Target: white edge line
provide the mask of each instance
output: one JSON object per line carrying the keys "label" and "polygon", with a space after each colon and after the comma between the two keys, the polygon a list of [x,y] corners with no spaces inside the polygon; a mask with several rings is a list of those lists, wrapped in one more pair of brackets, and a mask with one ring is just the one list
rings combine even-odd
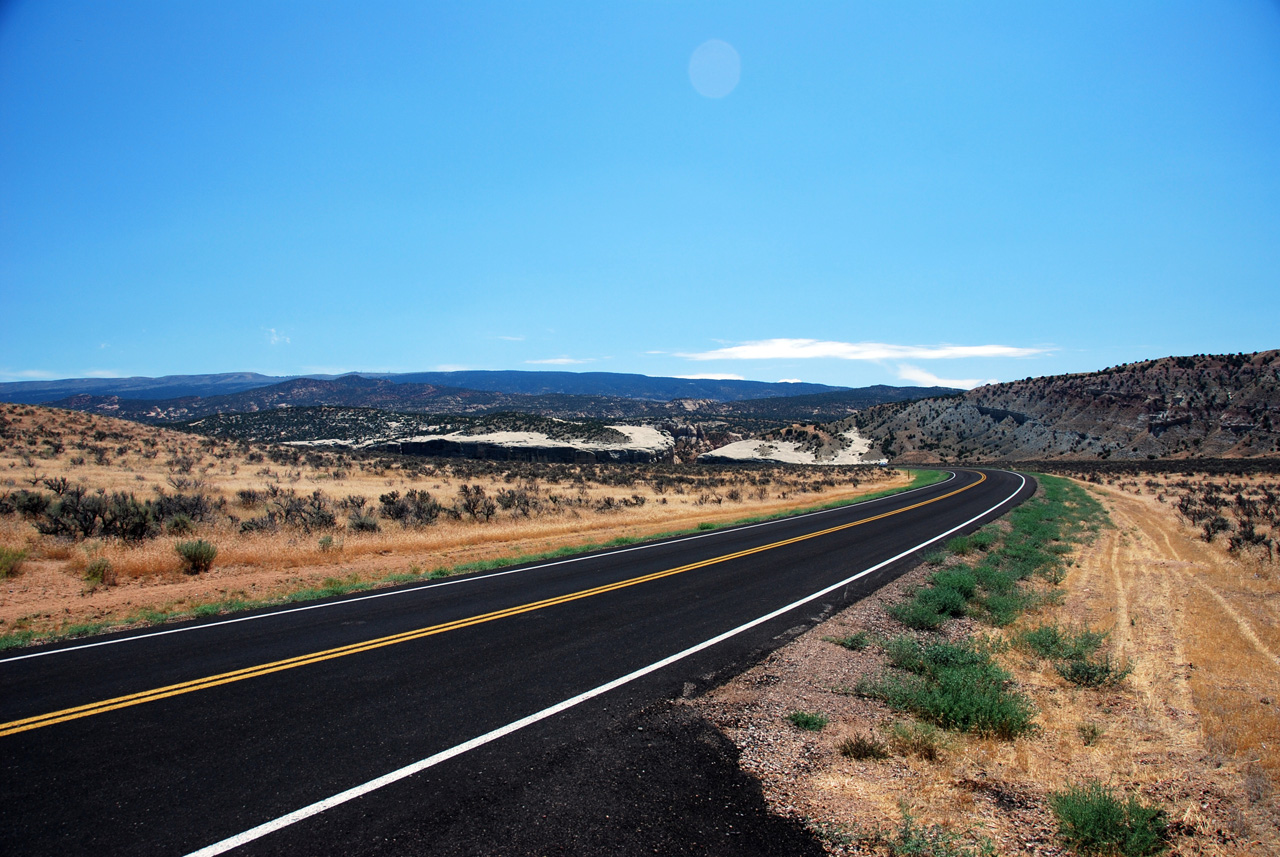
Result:
{"label": "white edge line", "polygon": [[1026,484],[1026,477],[1016,473],[1021,481],[1017,490],[991,508],[949,530],[841,581],[726,632],[602,685],[433,755],[250,829],[190,853],[185,857],[214,857],[420,772],[557,714],[663,668],[773,619],[891,564],[969,525],[996,510],[1014,498]]}
{"label": "white edge line", "polygon": [[0,659],[0,664],[171,635],[314,610],[353,604],[360,601],[415,593],[444,586],[476,582],[513,574],[529,572],[561,565],[683,542],[716,536],[844,510],[857,506],[901,497],[907,494],[944,484],[956,478],[955,471],[946,471],[951,475],[940,482],[881,497],[771,520],[610,550],[603,554],[594,553],[486,574],[436,581],[418,586],[407,586],[334,601],[289,608],[200,624],[39,651]]}

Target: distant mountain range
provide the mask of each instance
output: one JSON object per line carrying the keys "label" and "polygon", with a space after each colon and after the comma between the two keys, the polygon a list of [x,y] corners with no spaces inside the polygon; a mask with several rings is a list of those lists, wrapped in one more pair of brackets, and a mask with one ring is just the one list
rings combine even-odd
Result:
{"label": "distant mountain range", "polygon": [[1170,357],[1117,366],[1096,372],[1027,379],[981,387],[955,396],[876,406],[849,419],[893,461],[911,463],[978,461],[1221,458],[1280,456],[1280,350],[1253,353]]}
{"label": "distant mountain range", "polygon": [[[268,414],[289,409],[316,408],[362,408],[405,413],[479,415],[500,412],[519,412],[569,420],[654,421],[688,422],[714,420],[730,423],[735,430],[753,431],[789,421],[824,422],[839,419],[872,405],[952,392],[949,388],[872,387],[781,397],[739,399],[735,401],[685,398],[663,401],[613,396],[554,393],[524,394],[460,388],[348,375],[332,379],[298,378],[271,385],[221,395],[150,399],[83,393],[43,404],[151,423],[180,423],[223,414]],[[762,385],[803,388],[818,385]]]}
{"label": "distant mountain range", "polygon": [[121,378],[90,378],[0,383],[0,401],[29,404],[51,403],[77,396],[114,397],[137,400],[161,400],[219,396],[279,385],[284,382],[362,377],[396,383],[524,395],[568,394],[582,396],[601,396],[664,402],[679,398],[712,400],[722,402],[834,392],[851,388],[805,383],[775,383],[741,380],[690,379],[601,372],[578,373],[559,371],[458,371],[402,373],[353,373],[346,375],[267,376],[255,373],[234,373]]}
{"label": "distant mountain range", "polygon": [[[1170,357],[1127,364],[1093,372],[1035,378],[984,386],[966,392],[949,388],[889,387],[835,388],[818,385],[660,378],[612,373],[524,372],[409,373],[389,376],[353,375],[280,379],[248,373],[203,376],[27,382],[0,384],[0,400],[45,404],[153,423],[182,424],[196,432],[258,440],[358,439],[389,434],[395,414],[450,415],[473,418],[506,413],[567,420],[661,425],[674,434],[696,425],[696,437],[728,439],[757,436],[791,423],[821,424],[834,435],[854,427],[873,444],[873,453],[900,463],[1280,457],[1280,350],[1253,353]],[[203,390],[165,398],[163,392]]]}

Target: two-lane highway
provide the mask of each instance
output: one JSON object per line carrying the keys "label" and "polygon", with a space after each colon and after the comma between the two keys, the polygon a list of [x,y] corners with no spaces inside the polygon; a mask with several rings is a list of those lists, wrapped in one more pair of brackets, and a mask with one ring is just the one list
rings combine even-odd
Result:
{"label": "two-lane highway", "polygon": [[[582,709],[618,712],[722,680],[824,614],[876,589],[939,541],[995,518],[1030,494],[1034,486],[1016,473],[961,470],[944,483],[855,506],[534,565],[233,617],[19,651],[0,659],[0,851],[17,854],[209,853],[375,853],[429,811],[435,830],[466,831],[458,822],[488,781],[537,783],[527,759],[593,738]],[[432,839],[435,853],[498,853],[475,845],[494,831],[470,830],[471,846]]]}

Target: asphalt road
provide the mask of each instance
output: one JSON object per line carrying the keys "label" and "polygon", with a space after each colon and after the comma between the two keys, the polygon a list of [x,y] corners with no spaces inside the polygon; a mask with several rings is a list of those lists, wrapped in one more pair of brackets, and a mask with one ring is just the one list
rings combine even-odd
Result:
{"label": "asphalt road", "polygon": [[236,616],[18,651],[0,660],[0,854],[363,854],[820,853],[808,833],[765,812],[758,786],[737,771],[735,751],[716,731],[667,701],[716,686],[821,619],[905,571],[942,538],[974,529],[1030,495],[1034,483],[1007,472],[958,470],[948,482],[857,506],[534,565]]}

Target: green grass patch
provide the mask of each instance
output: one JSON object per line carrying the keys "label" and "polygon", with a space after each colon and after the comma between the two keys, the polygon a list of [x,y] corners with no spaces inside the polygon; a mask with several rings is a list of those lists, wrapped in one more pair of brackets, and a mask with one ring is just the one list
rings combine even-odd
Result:
{"label": "green grass patch", "polygon": [[[974,565],[943,569],[931,575],[929,585],[916,591],[909,602],[889,608],[890,615],[911,629],[936,630],[953,617],[972,614],[997,627],[1010,625],[1021,613],[1038,603],[1038,598],[1018,584],[1036,575],[1056,585],[1064,577],[1064,555],[1074,549],[1077,540],[1087,537],[1106,516],[1100,504],[1082,488],[1063,478],[1037,475],[1041,490],[1031,499],[1008,513],[1009,533],[1003,535],[993,526],[948,541],[945,550],[953,555],[978,557]],[[938,554],[931,554],[925,562],[936,567],[943,563]]]}
{"label": "green grass patch", "polygon": [[17,572],[26,556],[26,550],[14,549],[0,546],[0,579],[5,579]]}
{"label": "green grass patch", "polygon": [[1014,639],[1014,643],[1017,648],[1031,652],[1042,658],[1053,660],[1086,658],[1092,655],[1102,644],[1108,635],[1106,631],[1094,631],[1086,628],[1074,629],[1061,627],[1055,623],[1039,626],[1022,631]]}
{"label": "green grass patch", "polygon": [[0,651],[21,647],[33,642],[36,638],[35,632],[30,630],[17,630],[7,632],[0,636]]}
{"label": "green grass patch", "polygon": [[820,731],[829,723],[829,719],[821,713],[796,710],[787,715],[787,719],[796,727],[806,731]]}
{"label": "green grass patch", "polygon": [[1011,676],[973,643],[956,644],[940,642],[922,645],[910,637],[902,636],[886,642],[885,650],[891,664],[901,672],[886,672],[876,679],[864,679],[855,689],[859,695],[882,700],[892,708],[911,713],[922,720],[943,728],[1011,740],[1034,729],[1034,708],[1026,696],[1010,688]]}
{"label": "green grass patch", "polygon": [[1079,854],[1120,855],[1127,857],[1144,857],[1164,851],[1168,843],[1168,825],[1165,812],[1159,808],[1145,805],[1132,795],[1124,800],[1111,788],[1095,780],[1071,786],[1064,790],[1050,795],[1050,803],[1059,825],[1058,835]]}

